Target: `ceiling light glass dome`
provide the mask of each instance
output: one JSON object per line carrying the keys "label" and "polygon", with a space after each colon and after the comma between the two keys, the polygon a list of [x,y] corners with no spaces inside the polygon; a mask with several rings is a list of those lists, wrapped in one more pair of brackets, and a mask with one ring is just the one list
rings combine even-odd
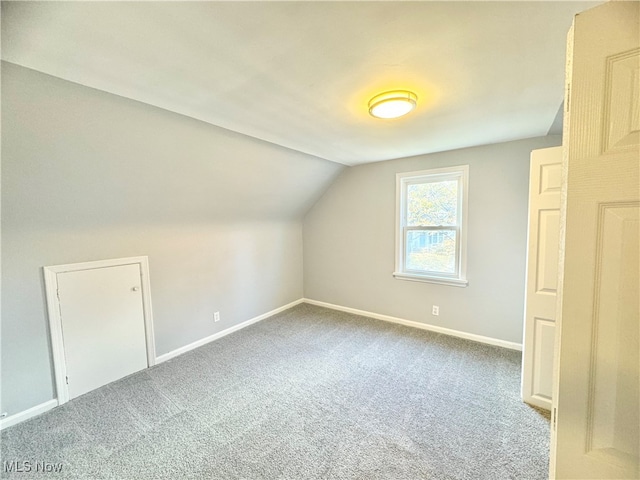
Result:
{"label": "ceiling light glass dome", "polygon": [[385,119],[398,118],[411,112],[417,106],[417,97],[415,93],[403,90],[396,90],[382,93],[372,98],[369,102],[369,112],[372,116]]}

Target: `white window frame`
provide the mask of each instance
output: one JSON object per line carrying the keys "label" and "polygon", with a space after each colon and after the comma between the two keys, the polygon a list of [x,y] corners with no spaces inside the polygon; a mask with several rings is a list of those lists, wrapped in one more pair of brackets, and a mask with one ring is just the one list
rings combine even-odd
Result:
{"label": "white window frame", "polygon": [[[402,173],[396,174],[396,204],[395,269],[393,276],[397,279],[432,283],[463,287],[468,285],[467,276],[467,230],[468,208],[468,179],[469,169],[468,165],[457,166]],[[446,180],[455,180],[459,181],[458,194],[458,222],[455,226],[408,227],[406,223],[407,210],[407,186],[411,184],[445,181]],[[458,241],[456,245],[456,271],[452,274],[433,272],[409,270],[405,269],[406,241],[406,233],[410,230],[450,230],[452,227],[456,229]]]}

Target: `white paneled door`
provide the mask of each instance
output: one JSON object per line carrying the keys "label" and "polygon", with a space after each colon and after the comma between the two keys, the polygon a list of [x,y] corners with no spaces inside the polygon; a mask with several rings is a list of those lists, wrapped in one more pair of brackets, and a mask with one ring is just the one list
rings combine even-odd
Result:
{"label": "white paneled door", "polygon": [[563,209],[565,233],[561,257],[559,292],[561,300],[557,322],[560,333],[557,354],[558,381],[554,396],[555,429],[552,434],[551,476],[556,478],[603,479],[636,479],[640,477],[640,294],[640,222],[640,2],[615,1],[606,3],[576,16],[569,42],[564,142],[567,154],[566,205]]}
{"label": "white paneled door", "polygon": [[523,348],[522,397],[525,402],[549,410],[551,409],[553,365],[555,342],[555,329],[558,267],[562,164],[562,146],[532,151],[531,156],[529,202],[529,223],[525,319]]}
{"label": "white paneled door", "polygon": [[73,398],[147,367],[147,354],[143,298],[140,263],[57,273],[57,284],[69,399]]}

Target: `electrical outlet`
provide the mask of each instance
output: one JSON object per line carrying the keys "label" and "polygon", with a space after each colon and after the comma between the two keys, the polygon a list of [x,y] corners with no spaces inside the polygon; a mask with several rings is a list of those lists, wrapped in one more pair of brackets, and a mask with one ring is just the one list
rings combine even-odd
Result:
{"label": "electrical outlet", "polygon": [[220,321],[220,312],[215,312],[214,315],[214,322],[216,322]]}
{"label": "electrical outlet", "polygon": [[432,308],[432,315],[437,316],[439,315],[439,306],[435,305],[433,305]]}

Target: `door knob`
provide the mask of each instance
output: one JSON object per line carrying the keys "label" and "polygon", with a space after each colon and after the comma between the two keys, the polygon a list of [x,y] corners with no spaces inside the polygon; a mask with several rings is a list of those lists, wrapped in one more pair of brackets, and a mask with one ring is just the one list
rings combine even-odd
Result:
{"label": "door knob", "polygon": [[138,286],[134,286],[133,288],[132,286],[132,291],[136,292],[139,291],[139,287]]}

